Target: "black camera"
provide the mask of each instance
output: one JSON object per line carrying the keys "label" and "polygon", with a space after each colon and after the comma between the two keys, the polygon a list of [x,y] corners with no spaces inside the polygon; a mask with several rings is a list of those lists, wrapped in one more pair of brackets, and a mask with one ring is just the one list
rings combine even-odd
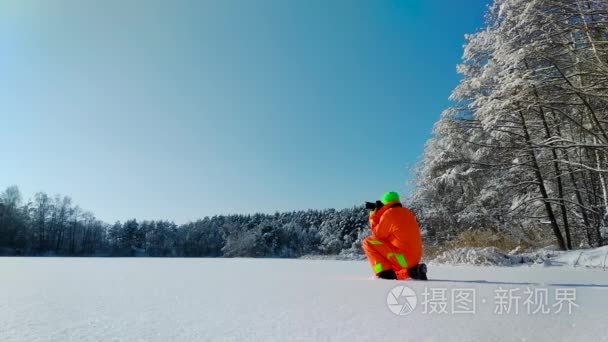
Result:
{"label": "black camera", "polygon": [[365,208],[372,211],[377,210],[383,207],[384,205],[381,201],[377,201],[375,202],[366,202],[365,204]]}

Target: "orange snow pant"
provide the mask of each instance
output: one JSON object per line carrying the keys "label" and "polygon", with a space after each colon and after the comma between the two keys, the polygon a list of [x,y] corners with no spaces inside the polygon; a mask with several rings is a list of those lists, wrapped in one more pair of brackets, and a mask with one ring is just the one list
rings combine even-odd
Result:
{"label": "orange snow pant", "polygon": [[373,235],[364,239],[362,243],[362,247],[372,267],[373,271],[377,274],[385,270],[393,269],[397,275],[397,279],[406,279],[409,277],[407,273],[408,268],[416,264],[409,265],[404,253],[388,242],[379,240]]}

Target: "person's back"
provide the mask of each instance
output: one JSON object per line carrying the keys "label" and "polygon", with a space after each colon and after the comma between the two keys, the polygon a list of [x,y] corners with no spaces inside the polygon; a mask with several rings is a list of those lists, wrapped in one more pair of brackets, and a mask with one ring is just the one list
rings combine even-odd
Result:
{"label": "person's back", "polygon": [[422,240],[419,227],[413,213],[407,208],[401,206],[387,210],[382,217],[379,224],[382,225],[389,225],[390,235],[388,241],[403,253],[406,259],[411,266],[419,263],[422,256]]}

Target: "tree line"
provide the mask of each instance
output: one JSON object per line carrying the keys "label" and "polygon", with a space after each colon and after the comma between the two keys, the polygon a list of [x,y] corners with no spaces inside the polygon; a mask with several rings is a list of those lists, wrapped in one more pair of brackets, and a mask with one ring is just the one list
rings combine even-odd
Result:
{"label": "tree line", "polygon": [[130,220],[111,224],[104,223],[72,203],[71,198],[64,196],[51,197],[44,193],[37,193],[33,199],[24,203],[18,188],[12,185],[0,194],[0,255],[47,256],[105,256],[198,257],[297,257],[308,255],[361,254],[360,242],[369,232],[367,225],[367,213],[363,207],[340,210],[331,209],[299,211],[270,214],[238,215],[219,215],[179,225],[169,221]]}
{"label": "tree line", "polygon": [[454,105],[443,112],[417,169],[413,201],[432,240],[448,240],[460,232],[471,229],[492,229],[526,237],[550,236],[560,249],[606,245],[608,235],[608,0],[495,0],[488,8],[485,27],[478,32],[467,36],[462,62],[457,69],[463,78],[451,95]]}

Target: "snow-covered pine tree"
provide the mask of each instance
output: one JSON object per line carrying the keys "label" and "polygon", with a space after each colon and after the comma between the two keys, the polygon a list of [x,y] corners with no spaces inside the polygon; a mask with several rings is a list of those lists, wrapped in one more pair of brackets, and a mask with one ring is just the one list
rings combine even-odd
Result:
{"label": "snow-covered pine tree", "polygon": [[[489,9],[485,29],[468,37],[462,64],[457,68],[464,78],[451,96],[456,105],[444,112],[426,149],[418,174],[415,202],[428,210],[422,215],[425,227],[430,231],[451,231],[469,227],[486,228],[488,224],[514,231],[515,227],[542,228],[548,225],[560,249],[572,248],[575,244],[596,245],[606,243],[601,229],[605,223],[607,199],[606,195],[608,100],[608,24],[608,2],[585,0],[496,0]],[[429,217],[440,217],[442,212],[450,217],[434,223]]]}

